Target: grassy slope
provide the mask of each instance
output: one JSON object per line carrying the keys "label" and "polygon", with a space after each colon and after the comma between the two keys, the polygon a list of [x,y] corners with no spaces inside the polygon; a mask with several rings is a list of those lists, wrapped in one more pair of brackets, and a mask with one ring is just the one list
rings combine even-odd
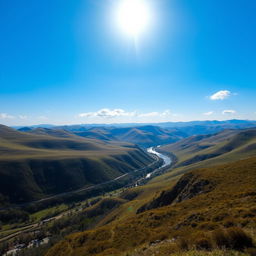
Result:
{"label": "grassy slope", "polygon": [[217,164],[224,163],[240,159],[244,159],[248,157],[256,155],[256,132],[255,128],[250,130],[239,131],[237,130],[226,130],[217,134],[211,135],[205,135],[193,136],[173,144],[168,145],[163,147],[161,150],[174,153],[178,157],[178,161],[176,165],[183,172],[190,169],[195,168],[206,166],[211,166]]}
{"label": "grassy slope", "polygon": [[115,128],[111,127],[107,128],[106,127],[92,128],[85,131],[73,131],[73,133],[79,136],[90,138],[94,138],[104,140],[110,140],[125,141],[137,144],[141,146],[146,147],[154,145],[165,144],[175,142],[184,137],[185,135],[175,130],[172,131],[155,126],[147,125],[147,126],[119,128]]}
{"label": "grassy slope", "polygon": [[[193,181],[183,194],[187,191],[193,195],[194,186],[202,181],[208,180],[211,188],[194,195],[192,198],[154,209],[137,214],[135,213],[138,208],[147,201],[152,201],[159,197],[160,193],[153,195],[161,188],[165,187],[165,190],[171,190],[172,186],[170,180],[161,177],[153,181],[145,187],[134,189],[121,196],[128,198],[130,196],[133,200],[122,205],[112,213],[112,222],[108,224],[92,230],[71,235],[56,245],[48,252],[47,256],[56,255],[75,256],[84,255],[123,255],[124,251],[132,255],[169,255],[175,247],[170,239],[176,238],[178,242],[181,238],[189,240],[191,244],[196,244],[198,238],[204,238],[211,235],[213,230],[235,226],[241,226],[246,229],[250,229],[255,230],[256,216],[255,200],[256,169],[256,157],[236,162],[192,171]],[[159,240],[164,242],[156,246],[154,242]],[[137,247],[137,252],[133,251]],[[193,251],[192,253],[186,255],[193,255]]]}
{"label": "grassy slope", "polygon": [[0,125],[0,195],[8,196],[11,202],[18,202],[27,201],[40,198],[47,194],[54,194],[79,188],[87,184],[93,184],[103,182],[114,178],[124,173],[144,166],[153,161],[150,157],[137,147],[129,143],[113,142],[104,142],[97,140],[78,137],[73,135],[62,137],[63,133],[57,133],[62,135],[57,137],[55,132],[53,135],[42,135],[19,132],[8,127]]}

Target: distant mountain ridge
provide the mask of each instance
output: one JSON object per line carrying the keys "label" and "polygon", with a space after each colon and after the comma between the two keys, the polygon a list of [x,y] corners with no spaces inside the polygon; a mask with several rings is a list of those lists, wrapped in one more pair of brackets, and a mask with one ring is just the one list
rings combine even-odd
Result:
{"label": "distant mountain ridge", "polygon": [[42,134],[47,135],[62,137],[81,137],[100,140],[103,141],[123,141],[131,143],[137,144],[144,147],[155,146],[162,144],[166,144],[175,142],[181,139],[187,135],[175,130],[170,130],[164,129],[160,127],[154,126],[142,126],[140,127],[128,127],[124,128],[104,127],[95,127],[87,129],[82,128],[73,130],[67,127],[66,126],[64,130],[62,127],[54,128],[36,128],[32,129],[28,128],[22,128],[18,130],[27,132],[26,133],[42,135]]}
{"label": "distant mountain ridge", "polygon": [[100,125],[87,124],[83,125],[71,125],[47,127],[25,127],[18,129],[21,131],[38,134],[44,134],[62,136],[69,136],[73,135],[100,140],[109,141],[113,140],[130,142],[144,147],[161,145],[173,143],[185,138],[195,135],[201,135],[214,134],[222,131],[226,129],[243,129],[256,127],[256,121],[244,120],[229,120],[225,121],[202,121],[180,122],[171,122],[152,124],[122,124]]}
{"label": "distant mountain ridge", "polygon": [[[201,120],[189,121],[171,122],[149,123],[121,123],[103,124],[105,123],[99,124],[84,124],[62,125],[42,124],[27,126],[30,128],[57,128],[77,131],[81,129],[87,129],[85,130],[95,127],[103,127],[110,128],[108,127],[117,128],[127,128],[132,127],[149,126],[147,125],[153,126],[157,126],[165,128],[175,128],[179,127],[198,126],[214,126],[218,125],[235,126],[243,128],[244,126],[249,127],[255,127],[256,125],[256,120],[247,120],[231,119],[229,120],[225,120],[221,121],[217,120]],[[23,126],[13,126],[13,128],[18,129],[25,127]]]}

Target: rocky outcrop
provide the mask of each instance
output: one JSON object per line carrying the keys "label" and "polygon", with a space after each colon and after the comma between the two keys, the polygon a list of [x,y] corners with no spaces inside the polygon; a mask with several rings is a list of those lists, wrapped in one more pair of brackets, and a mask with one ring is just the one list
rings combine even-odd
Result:
{"label": "rocky outcrop", "polygon": [[202,193],[206,193],[212,190],[213,186],[212,185],[209,181],[205,179],[201,179],[199,176],[192,173],[184,174],[174,187],[170,190],[166,191],[162,191],[162,192],[159,197],[144,205],[137,210],[137,214],[143,212],[147,210],[153,209],[179,202],[192,198],[197,195]]}

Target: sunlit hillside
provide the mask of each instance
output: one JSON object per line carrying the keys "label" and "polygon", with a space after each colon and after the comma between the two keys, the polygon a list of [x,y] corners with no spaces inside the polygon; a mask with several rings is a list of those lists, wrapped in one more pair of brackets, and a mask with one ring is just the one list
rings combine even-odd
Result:
{"label": "sunlit hillside", "polygon": [[131,171],[145,167],[154,161],[151,157],[135,145],[123,142],[106,142],[94,139],[83,138],[70,134],[62,132],[55,132],[51,135],[47,134],[35,134],[24,132],[20,132],[5,126],[0,126],[0,194],[3,199],[1,204],[8,203],[28,202],[48,196],[81,188],[85,186],[101,183],[111,180]]}
{"label": "sunlit hillside", "polygon": [[[66,238],[51,249],[47,255],[85,255],[122,255],[125,251],[129,255],[152,255],[154,252],[157,255],[170,255],[170,253],[189,248],[206,249],[224,247],[228,249],[242,250],[254,246],[250,237],[253,236],[252,230],[255,230],[255,219],[256,215],[255,208],[256,158],[251,158],[245,160],[209,168],[195,170],[181,177],[176,185],[172,186],[167,190],[161,192],[153,199],[149,200],[146,207],[134,209],[134,214],[124,219],[114,221],[107,225],[90,231],[71,235]],[[243,236],[242,232],[246,232],[249,236],[244,242],[235,236]],[[129,203],[129,205],[136,205],[136,198]],[[234,238],[239,240],[228,240],[229,236],[233,237],[234,232]],[[219,241],[219,236],[224,238]],[[136,214],[137,209],[139,213]]]}

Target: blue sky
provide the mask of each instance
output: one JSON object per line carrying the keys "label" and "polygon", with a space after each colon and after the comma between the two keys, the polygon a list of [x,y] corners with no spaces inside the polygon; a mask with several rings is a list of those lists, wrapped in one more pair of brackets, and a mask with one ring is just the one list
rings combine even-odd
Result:
{"label": "blue sky", "polygon": [[135,45],[134,38],[125,35],[118,28],[114,16],[118,3],[124,0],[46,0],[42,1],[32,0],[14,0],[10,1],[0,0],[0,123],[10,125],[25,125],[43,123],[61,124],[84,123],[147,122],[202,120],[209,119],[256,119],[255,97],[256,93],[256,18],[255,14],[256,2],[251,0],[143,0],[149,6],[151,13],[151,22],[146,31],[138,37]]}

